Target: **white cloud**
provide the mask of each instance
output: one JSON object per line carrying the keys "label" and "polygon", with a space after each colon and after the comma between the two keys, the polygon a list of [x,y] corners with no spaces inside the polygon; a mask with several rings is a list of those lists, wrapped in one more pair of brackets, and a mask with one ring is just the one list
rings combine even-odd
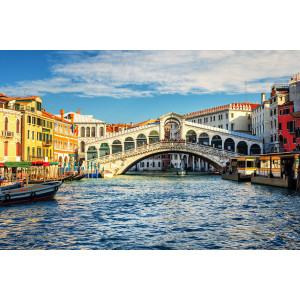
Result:
{"label": "white cloud", "polygon": [[283,78],[287,80],[292,74],[300,71],[300,51],[104,51],[96,52],[62,52],[62,61],[51,66],[52,77],[39,80],[18,82],[13,85],[0,87],[2,91],[8,90],[9,94],[22,95],[25,87],[29,95],[43,95],[47,93],[75,93],[79,96],[88,97],[108,96],[116,98],[145,97],[163,94],[172,94],[177,93],[183,95],[223,92],[229,94],[245,93],[245,82],[248,81],[248,93],[269,92],[273,82]]}

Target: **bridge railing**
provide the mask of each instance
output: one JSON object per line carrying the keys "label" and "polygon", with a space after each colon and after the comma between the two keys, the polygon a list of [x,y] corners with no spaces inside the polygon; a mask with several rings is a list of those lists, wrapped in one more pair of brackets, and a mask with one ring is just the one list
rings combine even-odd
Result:
{"label": "bridge railing", "polygon": [[193,149],[194,150],[199,150],[200,147],[203,150],[207,153],[216,154],[216,152],[219,154],[225,155],[229,157],[237,157],[244,156],[244,154],[234,152],[206,145],[198,144],[193,143],[185,141],[161,141],[159,142],[150,144],[146,144],[142,146],[107,155],[97,158],[89,160],[87,161],[91,162],[95,162],[99,160],[104,161],[108,161],[112,159],[116,159],[121,158],[124,156],[131,155],[129,154],[143,153],[150,150],[169,148],[170,146],[174,146],[183,145]]}
{"label": "bridge railing", "polygon": [[252,135],[242,133],[234,131],[226,130],[227,129],[218,128],[206,125],[201,124],[188,121],[186,121],[186,125],[194,126],[197,127],[209,130],[218,131],[216,132],[226,133],[228,134],[237,136],[245,138],[254,140],[261,141],[261,140],[259,137]]}

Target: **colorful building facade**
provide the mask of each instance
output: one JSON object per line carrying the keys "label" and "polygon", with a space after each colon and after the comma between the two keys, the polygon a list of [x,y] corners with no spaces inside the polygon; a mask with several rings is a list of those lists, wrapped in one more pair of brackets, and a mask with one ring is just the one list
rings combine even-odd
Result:
{"label": "colorful building facade", "polygon": [[14,110],[13,103],[10,102],[8,97],[0,93],[0,162],[15,161],[20,161],[22,156],[21,145],[21,126],[22,114],[19,112]]}

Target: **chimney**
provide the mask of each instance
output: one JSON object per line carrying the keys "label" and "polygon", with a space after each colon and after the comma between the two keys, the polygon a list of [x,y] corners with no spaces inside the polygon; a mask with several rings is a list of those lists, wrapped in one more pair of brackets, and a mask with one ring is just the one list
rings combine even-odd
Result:
{"label": "chimney", "polygon": [[133,126],[133,122],[131,122],[130,124],[131,128]]}
{"label": "chimney", "polygon": [[73,125],[74,123],[74,114],[70,114],[71,122]]}
{"label": "chimney", "polygon": [[77,114],[81,114],[81,109],[78,109]]}
{"label": "chimney", "polygon": [[261,103],[265,102],[265,93],[261,93]]}
{"label": "chimney", "polygon": [[61,118],[62,121],[64,118],[64,110],[60,110]]}

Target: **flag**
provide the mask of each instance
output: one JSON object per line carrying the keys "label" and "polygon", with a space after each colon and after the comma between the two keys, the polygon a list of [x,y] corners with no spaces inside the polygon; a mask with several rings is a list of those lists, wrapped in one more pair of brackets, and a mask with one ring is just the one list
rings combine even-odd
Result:
{"label": "flag", "polygon": [[72,134],[74,131],[74,126],[72,124],[71,128]]}
{"label": "flag", "polygon": [[78,126],[76,125],[74,125],[74,134],[77,134],[78,136]]}

